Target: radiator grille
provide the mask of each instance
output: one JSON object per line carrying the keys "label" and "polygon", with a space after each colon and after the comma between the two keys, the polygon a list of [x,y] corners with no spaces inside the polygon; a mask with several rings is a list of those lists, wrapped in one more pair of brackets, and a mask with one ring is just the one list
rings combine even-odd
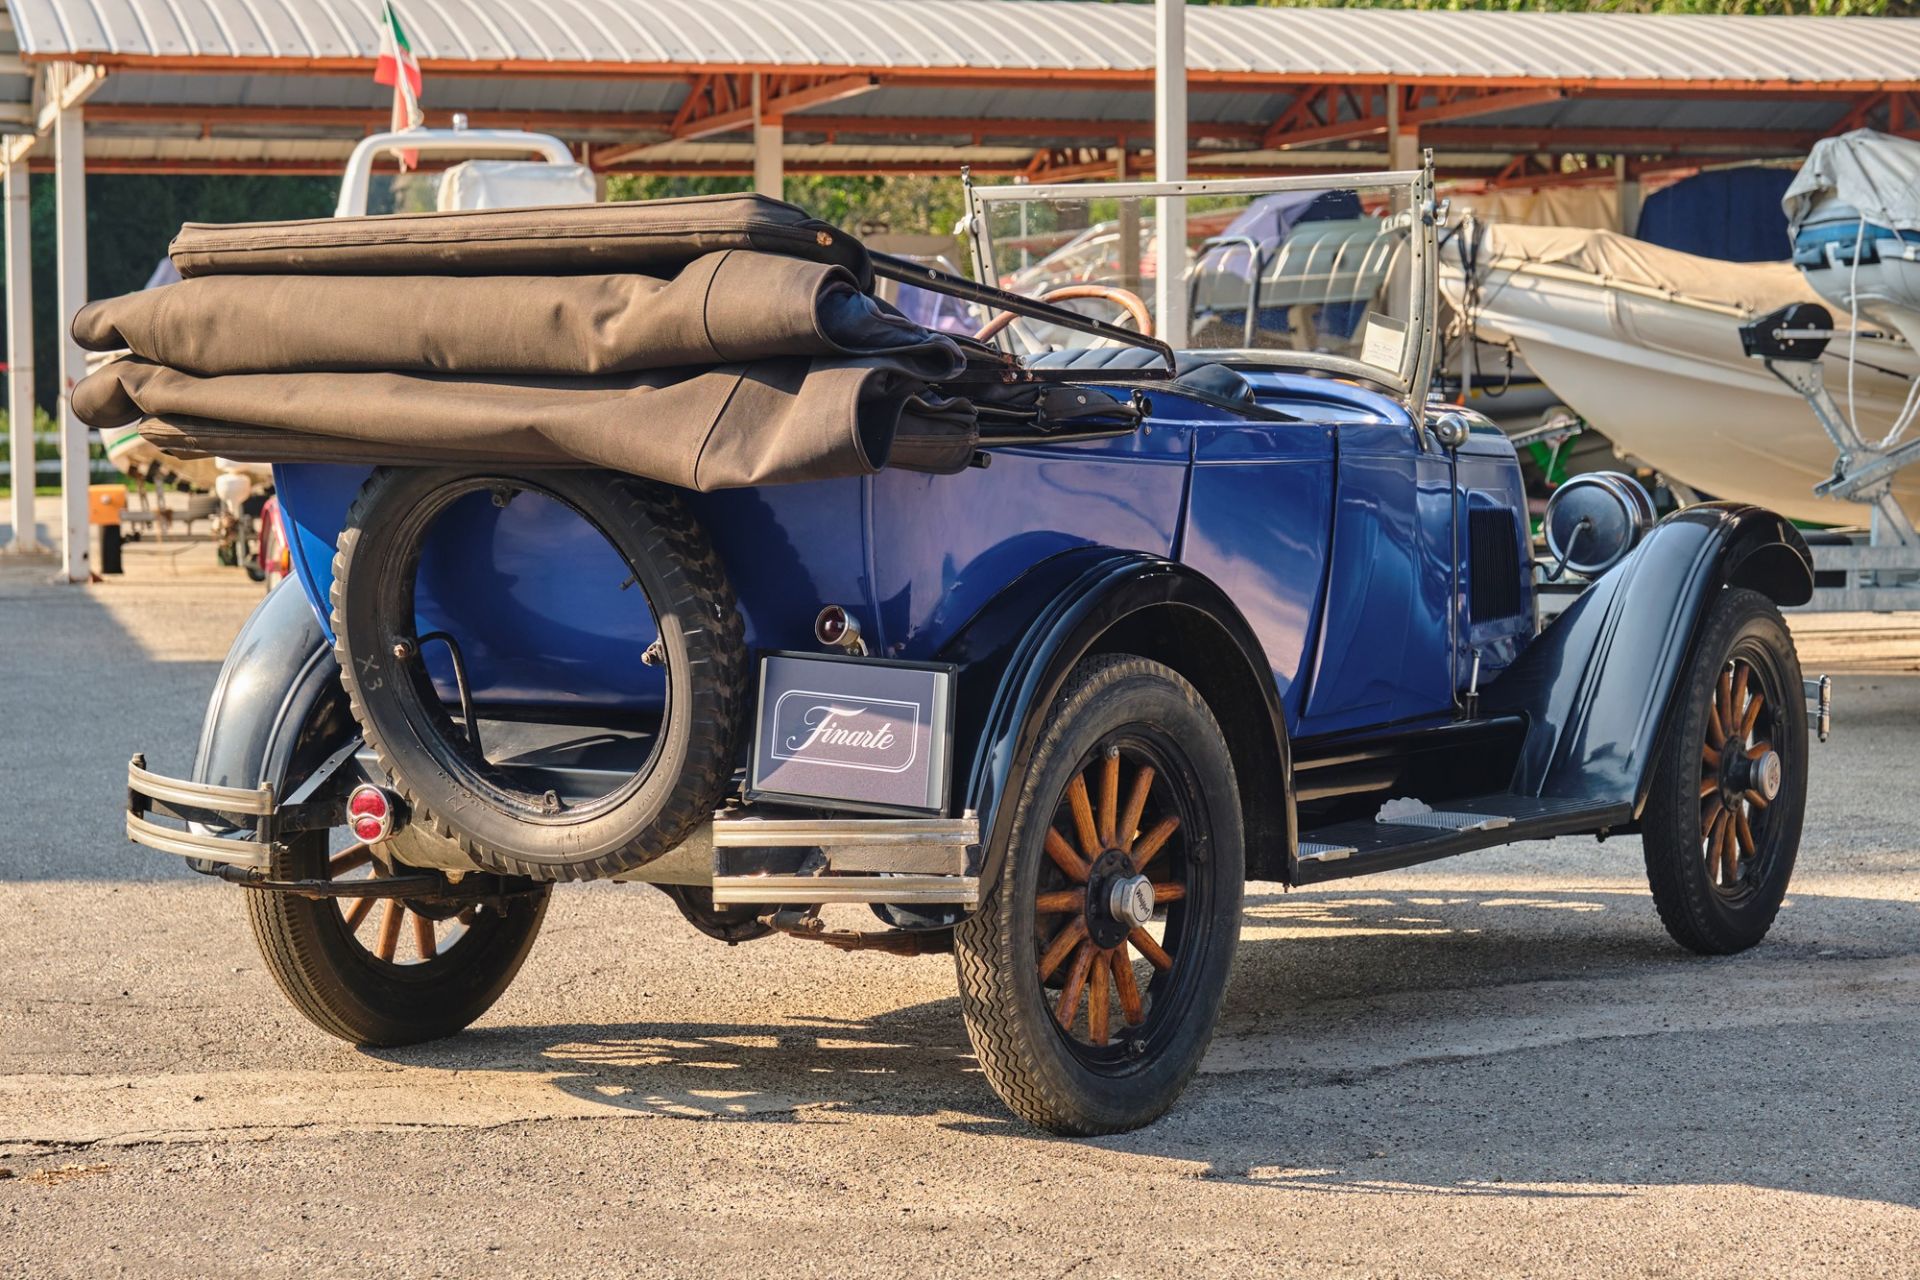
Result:
{"label": "radiator grille", "polygon": [[1470,508],[1468,515],[1470,599],[1471,618],[1476,622],[1483,622],[1520,613],[1521,607],[1520,563],[1517,524],[1513,514],[1501,508]]}

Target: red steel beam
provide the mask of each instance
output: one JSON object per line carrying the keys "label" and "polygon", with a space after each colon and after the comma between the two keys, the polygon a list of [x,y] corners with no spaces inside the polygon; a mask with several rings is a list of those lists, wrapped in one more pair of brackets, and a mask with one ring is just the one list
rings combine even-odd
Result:
{"label": "red steel beam", "polygon": [[1819,135],[1815,132],[1791,132],[1780,130],[1719,130],[1588,127],[1496,126],[1439,126],[1421,130],[1422,139],[1435,145],[1455,147],[1481,146],[1490,150],[1519,149],[1548,152],[1623,152],[1717,148],[1742,149],[1782,154],[1806,150]]}
{"label": "red steel beam", "polygon": [[[271,125],[384,130],[390,126],[391,114],[388,108],[256,107],[221,104],[133,104],[89,101],[87,117],[90,122],[139,123],[170,123],[240,127]],[[538,109],[474,109],[461,112],[475,128],[604,129],[670,128],[674,116],[664,112],[585,112]],[[450,127],[454,110],[428,110],[426,114],[429,126]]]}
{"label": "red steel beam", "polygon": [[[1365,108],[1344,119],[1339,116],[1339,103],[1328,90],[1302,90],[1288,109],[1268,127],[1262,145],[1276,150],[1358,139],[1383,134],[1391,123],[1386,104],[1377,105],[1370,89],[1359,102],[1349,98],[1349,105]],[[1388,87],[1388,93],[1406,93],[1409,101],[1398,117],[1402,127],[1423,129],[1428,124],[1458,120],[1560,100],[1569,92],[1556,86],[1492,92],[1453,85],[1430,90],[1417,86],[1409,90],[1397,85]],[[1422,106],[1419,98],[1431,91],[1433,100]],[[1315,103],[1325,103],[1324,113],[1315,110]]]}

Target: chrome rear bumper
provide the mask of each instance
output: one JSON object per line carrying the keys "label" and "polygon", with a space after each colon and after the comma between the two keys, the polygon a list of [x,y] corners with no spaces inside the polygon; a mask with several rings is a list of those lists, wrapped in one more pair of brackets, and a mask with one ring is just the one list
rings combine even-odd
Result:
{"label": "chrome rear bumper", "polygon": [[[265,870],[269,865],[273,840],[274,792],[270,783],[255,789],[229,788],[171,778],[146,770],[144,756],[135,754],[129,765],[126,834],[130,840],[157,850],[201,861]],[[182,822],[181,828],[162,825],[151,819],[155,814]],[[210,825],[231,828],[230,834],[217,834],[203,829]]]}
{"label": "chrome rear bumper", "polygon": [[716,813],[712,827],[714,852],[713,900],[717,904],[801,904],[876,903],[906,905],[978,905],[979,823],[972,811],[959,818],[813,818],[761,817],[739,809]]}

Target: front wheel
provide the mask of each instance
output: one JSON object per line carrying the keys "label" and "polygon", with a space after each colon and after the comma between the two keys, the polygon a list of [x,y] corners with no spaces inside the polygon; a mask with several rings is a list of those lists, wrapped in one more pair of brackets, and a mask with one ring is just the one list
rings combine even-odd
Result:
{"label": "front wheel", "polygon": [[1197,691],[1170,668],[1143,658],[1108,655],[1081,664],[1055,708],[1019,791],[1003,868],[978,910],[956,929],[956,955],[964,1015],[979,1060],[996,1093],[1022,1118],[1054,1132],[1076,1135],[1122,1132],[1145,1125],[1165,1113],[1198,1067],[1218,1016],[1238,936],[1244,877],[1243,827],[1237,786],[1225,737]]}
{"label": "front wheel", "polygon": [[[546,911],[550,887],[526,885],[519,893],[457,909],[401,898],[314,899],[276,892],[248,891],[249,920],[267,968],[295,1008],[322,1030],[357,1045],[400,1045],[445,1037],[462,1029],[486,1011],[508,987],[529,952]],[[384,877],[385,871],[363,844],[329,856],[324,834],[311,835],[274,854],[271,873],[277,879],[364,879]]]}
{"label": "front wheel", "polygon": [[1678,943],[1701,954],[1729,954],[1756,945],[1768,931],[1782,903],[1796,858],[1805,804],[1808,732],[1800,669],[1791,635],[1775,605],[1754,591],[1729,588],[1710,607],[1693,661],[1683,673],[1650,789],[1643,825],[1643,847],[1649,881],[1662,922]]}

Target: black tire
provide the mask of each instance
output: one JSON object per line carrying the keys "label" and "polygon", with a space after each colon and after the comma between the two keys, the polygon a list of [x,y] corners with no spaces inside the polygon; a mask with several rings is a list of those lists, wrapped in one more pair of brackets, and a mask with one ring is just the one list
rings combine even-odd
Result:
{"label": "black tire", "polygon": [[[1800,668],[1792,638],[1776,606],[1755,591],[1729,588],[1710,605],[1694,656],[1680,680],[1643,818],[1642,839],[1649,883],[1662,921],[1675,941],[1700,954],[1731,954],[1755,945],[1768,933],[1786,893],[1797,854],[1805,803],[1808,731]],[[1777,771],[1768,770],[1766,753],[1776,756]]]}
{"label": "black tire", "polygon": [[[383,468],[369,479],[348,515],[338,543],[331,601],[335,649],[352,712],[380,763],[410,806],[411,821],[452,840],[481,869],[548,880],[606,878],[638,867],[673,848],[720,804],[733,774],[748,675],[742,623],[733,589],[704,532],[669,488],[605,472],[539,471],[520,474],[487,467]],[[601,533],[625,561],[657,621],[668,679],[668,701],[650,756],[628,784],[594,800],[557,809],[481,758],[450,719],[416,651],[397,655],[395,637],[414,637],[414,584],[423,538],[433,519],[461,496],[489,489],[536,493],[567,506]],[[648,642],[635,643],[635,661]]]}
{"label": "black tire", "polygon": [[[294,1007],[322,1031],[357,1045],[401,1045],[446,1037],[468,1026],[495,1002],[517,974],[535,940],[546,911],[550,889],[544,884],[476,911],[465,921],[443,920],[443,911],[431,911],[429,928],[458,927],[458,937],[432,958],[403,964],[380,956],[362,941],[374,920],[361,922],[358,932],[347,923],[351,902],[246,890],[250,925],[268,970]],[[300,879],[331,878],[325,834],[316,832],[274,856],[270,873],[276,878]],[[369,914],[384,920],[384,907]]]}
{"label": "black tire", "polygon": [[[1241,806],[1230,753],[1218,723],[1195,689],[1169,667],[1143,658],[1116,654],[1087,660],[1070,678],[1012,802],[1017,806],[1002,869],[977,910],[955,930],[956,960],[965,1021],[985,1076],[1005,1103],[1023,1119],[1059,1134],[1088,1135],[1127,1131],[1152,1122],[1168,1109],[1197,1069],[1214,1029],[1239,934],[1245,859]],[[1154,901],[1166,901],[1162,969],[1145,944],[1155,941],[1147,930],[1099,909],[1113,883],[1144,872],[1169,878],[1154,885]],[[1042,914],[1042,904],[1077,892],[1066,860],[1048,840],[1060,813],[1067,819],[1061,842],[1101,846],[1100,857],[1080,859],[1088,877],[1079,914]],[[1136,785],[1146,765],[1154,770],[1138,807],[1131,787],[1124,806],[1114,804],[1129,760]],[[1041,967],[1078,929],[1087,936],[1048,976]],[[1140,988],[1129,953],[1137,949],[1149,962],[1150,983]],[[1111,1039],[1110,998],[1121,1002],[1121,1034]],[[1090,809],[1074,804],[1075,783],[1087,784]],[[1087,1033],[1079,1033],[1084,978]],[[1082,966],[1079,956],[1088,945],[1096,958]]]}

